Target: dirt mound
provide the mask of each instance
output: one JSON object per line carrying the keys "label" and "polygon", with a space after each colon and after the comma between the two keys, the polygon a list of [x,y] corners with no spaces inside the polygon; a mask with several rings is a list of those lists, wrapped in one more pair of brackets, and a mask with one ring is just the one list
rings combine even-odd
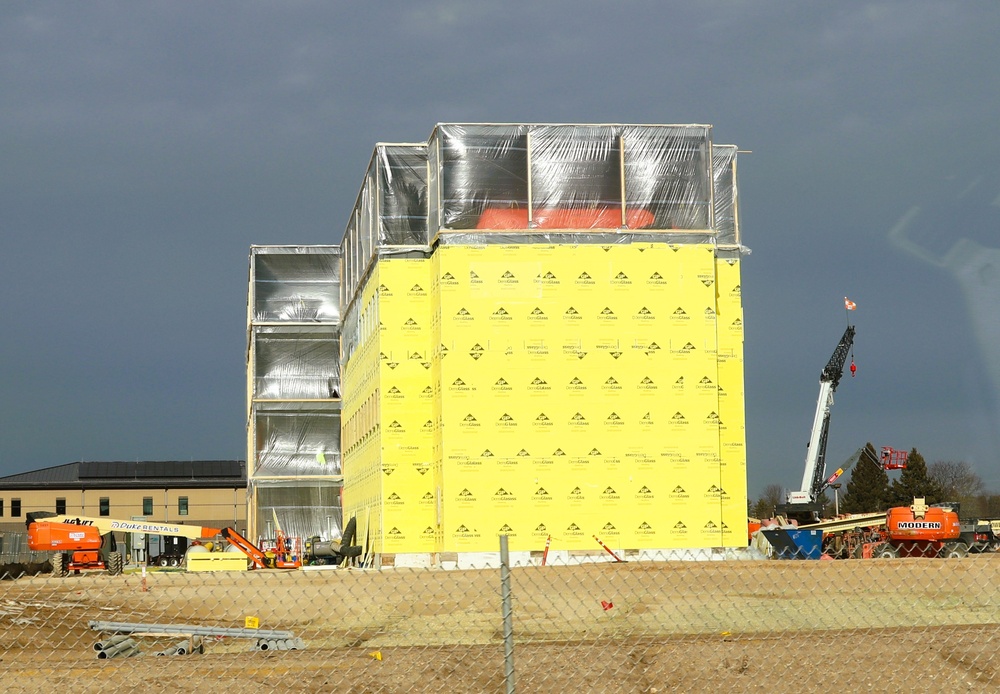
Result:
{"label": "dirt mound", "polygon": [[32,576],[43,573],[51,573],[52,569],[51,564],[47,561],[40,563],[12,563],[0,564],[0,580],[14,580],[26,576]]}

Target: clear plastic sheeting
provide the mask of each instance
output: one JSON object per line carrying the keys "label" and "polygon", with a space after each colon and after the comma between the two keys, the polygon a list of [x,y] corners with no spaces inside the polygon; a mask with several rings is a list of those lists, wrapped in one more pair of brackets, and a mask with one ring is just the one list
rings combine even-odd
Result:
{"label": "clear plastic sheeting", "polygon": [[413,144],[378,144],[373,154],[341,245],[344,262],[344,282],[342,304],[346,305],[365,276],[373,258],[381,249],[394,247],[427,248],[429,243],[427,216],[427,147],[425,143]]}
{"label": "clear plastic sheeting", "polygon": [[359,318],[360,314],[360,302],[352,302],[345,310],[344,320],[341,337],[342,345],[341,357],[343,365],[347,363],[360,343],[361,337],[361,327]]}
{"label": "clear plastic sheeting", "polygon": [[335,399],[340,397],[339,336],[334,327],[298,328],[258,327],[254,327],[254,398],[278,400],[297,399]]}
{"label": "clear plastic sheeting", "polygon": [[625,126],[620,129],[624,145],[625,187],[626,212],[631,211],[638,223],[628,223],[629,228],[649,228],[669,230],[702,230],[714,228],[710,202],[712,198],[711,161],[711,126]]}
{"label": "clear plastic sheeting", "polygon": [[440,206],[430,212],[440,228],[475,229],[486,209],[521,211],[526,222],[528,209],[528,125],[439,125],[436,131],[437,139],[431,170],[437,176],[435,180],[439,188],[431,198]]}
{"label": "clear plastic sheeting", "polygon": [[253,247],[251,257],[253,320],[257,322],[339,322],[341,265],[340,252],[337,247]]}
{"label": "clear plastic sheeting", "polygon": [[347,226],[342,240],[341,247],[343,262],[343,281],[341,285],[341,307],[347,307],[356,292],[366,268],[360,267],[360,241],[357,222],[357,211],[356,209]]}
{"label": "clear plastic sheeting", "polygon": [[342,511],[340,501],[340,485],[336,483],[315,481],[294,484],[254,481],[258,521],[257,534],[264,538],[275,538],[275,517],[285,535],[306,539],[317,535],[326,540],[340,539],[342,532]]}
{"label": "clear plastic sheeting", "polygon": [[[273,524],[275,510],[286,533],[301,535],[339,533],[339,491],[341,487],[340,430],[340,358],[341,306],[345,261],[340,246],[254,246],[251,251],[248,299],[248,379],[247,444],[248,478],[253,502],[248,510],[248,528],[255,536],[263,534],[267,523]],[[281,484],[290,485],[286,491],[275,491]],[[360,257],[362,245],[351,251]],[[376,246],[369,239],[368,252]],[[264,509],[256,502],[263,499]]]}
{"label": "clear plastic sheeting", "polygon": [[540,232],[510,230],[512,231],[456,231],[442,232],[437,239],[440,246],[527,245],[576,245],[580,246],[593,245],[606,246],[642,243],[673,244],[679,245],[690,244],[704,244],[712,242],[704,233],[693,232],[670,234],[667,238],[661,231],[581,232],[560,231]]}
{"label": "clear plastic sheeting", "polygon": [[376,175],[378,183],[378,217],[380,245],[398,246],[403,245],[425,245],[429,244],[427,218],[427,165],[426,146],[379,145],[375,150]]}
{"label": "clear plastic sheeting", "polygon": [[712,188],[711,125],[626,126],[622,125],[512,125],[438,124],[429,143],[430,178],[429,211],[432,231],[486,229],[615,229],[710,230],[712,226]]}
{"label": "clear plastic sheeting", "polygon": [[[608,126],[543,126],[530,130],[531,219],[525,218],[525,227],[567,229],[614,228],[625,226],[622,216],[622,165],[621,140],[615,128]],[[492,228],[481,219],[477,228]]]}
{"label": "clear plastic sheeting", "polygon": [[[558,232],[562,231],[624,233],[640,230],[670,235],[667,242],[680,244],[714,242],[726,246],[739,244],[734,146],[724,145],[714,154],[711,125],[531,124],[445,124],[437,124],[426,144],[377,144],[341,244],[344,269],[340,307],[349,307],[376,258],[388,252],[421,250],[426,253],[450,232]],[[484,243],[503,243],[499,238],[486,237]]]}
{"label": "clear plastic sheeting", "polygon": [[258,412],[255,418],[256,457],[254,475],[341,475],[340,444],[340,412],[295,411],[291,412],[268,412]]}
{"label": "clear plastic sheeting", "polygon": [[714,145],[713,150],[713,172],[715,228],[717,232],[717,242],[721,245],[735,245],[739,243],[739,235],[737,213],[736,161],[737,157],[737,147],[733,145]]}

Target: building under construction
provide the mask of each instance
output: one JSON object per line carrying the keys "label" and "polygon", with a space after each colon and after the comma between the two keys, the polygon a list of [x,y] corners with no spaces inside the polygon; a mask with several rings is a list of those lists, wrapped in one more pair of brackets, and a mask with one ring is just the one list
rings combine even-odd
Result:
{"label": "building under construction", "polygon": [[261,535],[274,518],[291,534],[337,534],[341,518],[356,518],[359,539],[376,563],[428,564],[497,551],[499,535],[507,535],[511,551],[601,551],[595,536],[614,549],[649,556],[746,545],[746,479],[742,317],[735,145],[715,145],[708,125],[532,125],[438,124],[425,144],[377,144],[340,247],[257,247],[251,253],[248,389],[248,474],[251,491],[251,531]]}

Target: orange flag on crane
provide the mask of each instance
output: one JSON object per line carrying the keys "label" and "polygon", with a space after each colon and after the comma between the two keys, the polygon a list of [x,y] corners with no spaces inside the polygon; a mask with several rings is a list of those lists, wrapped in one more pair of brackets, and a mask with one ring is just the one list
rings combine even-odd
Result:
{"label": "orange flag on crane", "polygon": [[846,297],[844,298],[845,306],[846,310],[854,310],[857,308],[857,304]]}

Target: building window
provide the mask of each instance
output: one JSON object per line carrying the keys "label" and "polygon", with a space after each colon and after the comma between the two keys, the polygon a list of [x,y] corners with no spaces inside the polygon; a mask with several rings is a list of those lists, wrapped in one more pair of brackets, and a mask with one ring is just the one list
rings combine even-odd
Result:
{"label": "building window", "polygon": [[66,498],[57,498],[55,501],[55,513],[59,515],[66,515]]}
{"label": "building window", "polygon": [[188,497],[179,497],[178,502],[178,515],[183,516],[188,516]]}
{"label": "building window", "polygon": [[144,497],[142,504],[142,514],[145,516],[149,516],[153,514],[153,501],[152,497]]}
{"label": "building window", "polygon": [[3,517],[4,513],[4,501],[1,497],[0,500],[0,517]]}
{"label": "building window", "polygon": [[99,516],[110,516],[110,501],[108,497],[101,497],[99,500]]}
{"label": "building window", "polygon": [[11,498],[11,517],[21,517],[21,499],[17,498]]}

